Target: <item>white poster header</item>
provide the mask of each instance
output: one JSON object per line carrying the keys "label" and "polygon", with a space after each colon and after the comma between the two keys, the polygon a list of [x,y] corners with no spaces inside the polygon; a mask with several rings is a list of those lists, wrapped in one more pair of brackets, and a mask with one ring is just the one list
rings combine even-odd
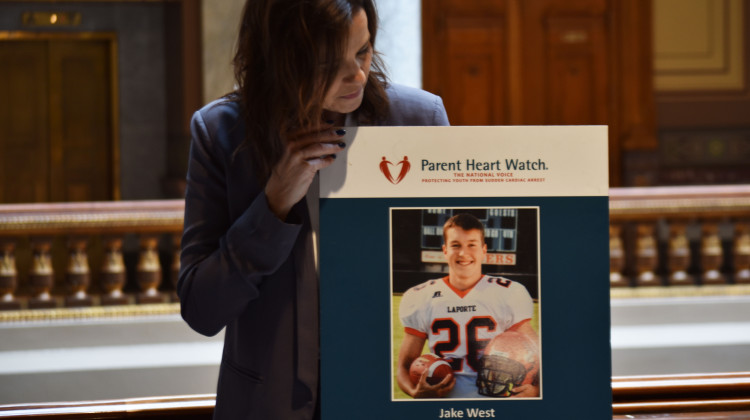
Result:
{"label": "white poster header", "polygon": [[321,171],[321,198],[442,197],[585,196],[608,196],[607,126],[455,126],[451,127],[348,127],[345,139],[347,146],[338,156],[333,165]]}

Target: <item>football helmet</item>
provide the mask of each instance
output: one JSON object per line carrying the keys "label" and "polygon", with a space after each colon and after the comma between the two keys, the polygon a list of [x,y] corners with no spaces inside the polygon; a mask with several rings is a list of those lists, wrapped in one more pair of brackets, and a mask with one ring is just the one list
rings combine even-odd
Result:
{"label": "football helmet", "polygon": [[514,331],[507,331],[492,339],[480,360],[480,368],[477,375],[476,385],[480,394],[493,397],[508,397],[512,395],[513,388],[521,385],[533,383],[539,371],[539,353],[538,346],[528,337],[522,333]]}

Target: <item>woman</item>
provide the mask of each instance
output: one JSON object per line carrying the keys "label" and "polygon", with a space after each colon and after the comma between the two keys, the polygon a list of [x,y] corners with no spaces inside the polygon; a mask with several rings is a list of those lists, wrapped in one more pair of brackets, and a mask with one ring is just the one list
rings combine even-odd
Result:
{"label": "woman", "polygon": [[312,242],[317,208],[307,203],[318,192],[310,186],[317,172],[329,166],[343,148],[344,125],[448,125],[441,99],[424,91],[387,84],[373,48],[377,32],[377,16],[372,0],[248,0],[244,10],[235,60],[237,91],[196,111],[191,124],[192,140],[187,182],[185,219],[178,290],[184,319],[195,331],[211,336],[226,328],[214,419],[319,419],[319,402],[317,277]]}

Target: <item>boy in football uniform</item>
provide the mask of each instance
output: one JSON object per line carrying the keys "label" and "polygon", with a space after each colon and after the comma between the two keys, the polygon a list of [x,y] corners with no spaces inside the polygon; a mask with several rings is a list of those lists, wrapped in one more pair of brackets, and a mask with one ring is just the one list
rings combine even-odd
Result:
{"label": "boy in football uniform", "polygon": [[[493,277],[482,274],[482,263],[488,250],[484,240],[484,225],[475,217],[466,213],[454,215],[445,223],[443,231],[444,240],[443,251],[450,269],[447,277],[427,281],[411,288],[403,295],[399,310],[399,316],[405,328],[405,334],[399,350],[397,369],[397,382],[403,391],[415,398],[445,397],[456,398],[482,398],[477,389],[476,381],[484,348],[494,337],[510,329],[527,335],[538,346],[538,336],[530,323],[533,313],[533,301],[523,285],[501,277]],[[409,372],[412,361],[421,355],[427,339],[431,353],[449,360],[454,373],[435,385],[428,384],[424,373],[416,385],[410,381]],[[512,397],[539,397],[539,388],[534,383],[515,387]]]}

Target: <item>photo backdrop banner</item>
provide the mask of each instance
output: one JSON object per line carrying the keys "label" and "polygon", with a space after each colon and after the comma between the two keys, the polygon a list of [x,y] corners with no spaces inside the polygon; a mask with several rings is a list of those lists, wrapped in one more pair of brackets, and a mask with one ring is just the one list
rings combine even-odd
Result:
{"label": "photo backdrop banner", "polygon": [[[612,418],[610,345],[607,128],[603,126],[496,126],[488,127],[347,127],[346,147],[332,166],[320,172],[321,404],[323,419],[566,418]],[[446,360],[457,382],[446,397],[412,398],[398,382],[399,352],[416,337],[425,342],[422,353],[434,353]],[[443,224],[453,215],[467,213],[483,224],[484,247],[481,281],[467,290],[455,290],[448,278],[463,267],[450,263],[450,247],[445,248]],[[528,319],[539,341],[520,349],[507,341],[514,333],[505,333],[520,317]],[[515,380],[488,360],[518,361],[523,368]],[[410,323],[418,317],[425,326],[425,332],[416,331]]]}

